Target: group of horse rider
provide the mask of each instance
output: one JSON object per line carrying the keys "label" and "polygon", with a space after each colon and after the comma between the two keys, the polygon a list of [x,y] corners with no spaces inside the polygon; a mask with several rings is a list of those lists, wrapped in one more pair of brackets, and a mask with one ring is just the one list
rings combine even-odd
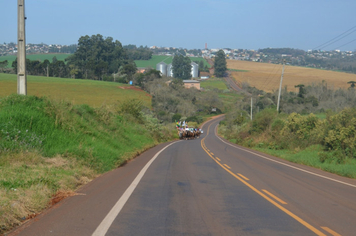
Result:
{"label": "group of horse rider", "polygon": [[201,129],[197,128],[189,128],[188,123],[189,122],[182,121],[184,122],[178,121],[180,122],[176,122],[176,126],[178,133],[180,139],[186,138],[185,139],[195,138],[196,136],[198,139],[201,133]]}

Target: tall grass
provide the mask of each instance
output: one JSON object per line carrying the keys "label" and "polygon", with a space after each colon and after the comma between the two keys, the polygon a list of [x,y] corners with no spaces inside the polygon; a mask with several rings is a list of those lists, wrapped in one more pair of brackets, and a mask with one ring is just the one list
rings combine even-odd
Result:
{"label": "tall grass", "polygon": [[[158,120],[147,114],[139,113],[140,121],[132,114],[136,114],[125,103],[133,104],[130,100],[112,105],[95,108],[85,104],[77,105],[64,101],[55,101],[45,97],[11,95],[0,100],[0,233],[4,232],[14,226],[19,224],[25,219],[47,207],[52,197],[59,193],[72,194],[77,187],[88,182],[97,175],[115,168],[143,151],[159,142],[173,139],[174,130],[161,126]],[[124,113],[122,107],[127,107]]]}
{"label": "tall grass", "polygon": [[320,118],[312,114],[305,116],[294,113],[288,115],[283,113],[279,114],[273,109],[264,109],[255,116],[253,122],[242,119],[237,119],[240,117],[229,113],[219,127],[219,133],[226,138],[244,146],[286,159],[290,161],[311,166],[318,168],[347,177],[356,178],[356,162],[355,127],[356,119],[354,118],[356,113],[355,109],[346,109],[336,114],[329,113]]}

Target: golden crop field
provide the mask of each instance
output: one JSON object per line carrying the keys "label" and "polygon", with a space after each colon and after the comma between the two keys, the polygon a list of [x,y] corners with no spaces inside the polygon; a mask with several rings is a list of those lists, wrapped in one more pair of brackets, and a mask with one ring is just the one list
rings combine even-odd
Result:
{"label": "golden crop field", "polygon": [[[232,71],[232,75],[237,83],[248,82],[253,87],[269,92],[278,90],[282,72],[282,65],[247,61],[231,60],[227,60],[227,69],[242,70],[246,72]],[[315,83],[321,83],[324,79],[330,88],[334,87],[335,89],[340,88],[347,88],[351,85],[346,83],[349,81],[356,81],[356,74],[351,74],[347,73],[301,67],[286,65],[284,72],[282,88],[287,87],[288,91],[296,91],[295,85],[301,84],[308,85]]]}

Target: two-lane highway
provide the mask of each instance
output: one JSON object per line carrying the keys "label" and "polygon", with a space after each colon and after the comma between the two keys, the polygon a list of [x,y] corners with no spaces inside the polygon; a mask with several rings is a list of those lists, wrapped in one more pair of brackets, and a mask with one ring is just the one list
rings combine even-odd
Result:
{"label": "two-lane highway", "polygon": [[125,166],[100,177],[81,190],[78,195],[67,199],[35,220],[16,230],[11,235],[186,235],[354,235],[356,231],[355,221],[356,217],[356,181],[340,177],[311,168],[294,164],[240,147],[227,142],[216,135],[217,119],[204,124],[204,133],[200,139],[178,141],[160,145],[146,152]]}

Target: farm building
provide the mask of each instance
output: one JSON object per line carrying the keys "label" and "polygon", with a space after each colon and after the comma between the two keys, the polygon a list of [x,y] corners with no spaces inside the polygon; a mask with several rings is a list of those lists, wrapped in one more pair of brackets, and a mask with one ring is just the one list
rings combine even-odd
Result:
{"label": "farm building", "polygon": [[200,82],[196,80],[183,80],[184,86],[186,88],[195,88],[199,90],[200,90]]}

